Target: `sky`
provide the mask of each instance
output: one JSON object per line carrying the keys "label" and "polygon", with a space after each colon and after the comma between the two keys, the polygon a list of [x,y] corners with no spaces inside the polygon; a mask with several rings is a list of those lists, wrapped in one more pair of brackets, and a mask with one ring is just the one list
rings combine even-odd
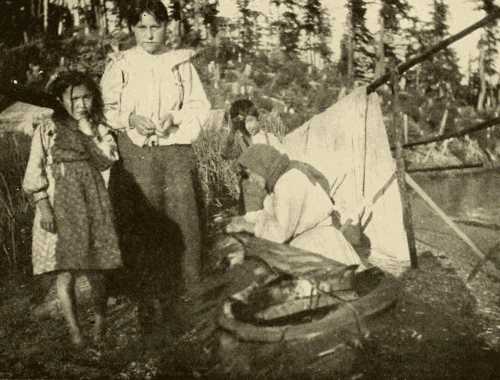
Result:
{"label": "sky", "polygon": [[[473,0],[446,0],[449,7],[449,15],[448,22],[451,34],[456,33],[484,17],[484,13],[480,11],[474,10],[475,5]],[[343,32],[346,15],[346,11],[344,5],[345,2],[340,0],[323,0],[322,3],[328,10],[330,15],[333,19],[332,26],[332,36],[331,47],[334,53],[334,59],[338,59],[340,40]],[[469,61],[469,57],[476,58],[478,54],[477,44],[481,31],[477,31],[452,45],[458,55],[460,67],[465,74]],[[423,21],[430,21],[430,13],[432,4],[432,0],[407,0],[413,9],[411,13]],[[368,6],[367,19],[367,25],[371,32],[378,31],[377,16],[379,5],[379,1],[371,1],[371,5]],[[238,12],[235,0],[219,0],[221,15],[229,17],[237,15]],[[252,0],[256,8],[267,13],[268,9],[269,0]],[[500,59],[496,66],[500,68]],[[500,0],[494,2],[500,5]]]}

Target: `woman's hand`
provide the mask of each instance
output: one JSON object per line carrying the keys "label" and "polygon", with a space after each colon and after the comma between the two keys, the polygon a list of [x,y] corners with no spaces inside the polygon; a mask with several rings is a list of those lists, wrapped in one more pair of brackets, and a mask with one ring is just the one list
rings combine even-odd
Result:
{"label": "woman's hand", "polygon": [[55,217],[54,216],[53,210],[49,202],[48,198],[40,200],[37,204],[39,208],[41,215],[40,226],[45,230],[51,233],[56,233]]}
{"label": "woman's hand", "polygon": [[140,115],[134,114],[129,115],[129,126],[134,129],[136,129],[139,134],[143,136],[150,136],[155,133],[156,126],[152,120],[146,117]]}
{"label": "woman's hand", "polygon": [[231,220],[225,229],[226,233],[232,233],[247,232],[253,234],[254,232],[254,224],[249,222],[242,216],[238,216],[231,218]]}
{"label": "woman's hand", "polygon": [[156,128],[156,134],[162,137],[166,137],[171,133],[177,128],[178,128],[174,123],[174,119],[172,114],[168,113],[160,122],[160,126]]}

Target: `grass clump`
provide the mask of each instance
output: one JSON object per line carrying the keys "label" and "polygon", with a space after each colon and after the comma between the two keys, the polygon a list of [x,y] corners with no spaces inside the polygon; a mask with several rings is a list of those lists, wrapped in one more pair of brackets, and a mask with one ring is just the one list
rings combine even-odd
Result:
{"label": "grass clump", "polygon": [[18,132],[1,132],[0,142],[0,269],[0,274],[2,278],[6,276],[27,275],[31,273],[31,231],[33,216],[33,209],[26,195],[22,189],[22,182],[27,161],[29,156],[30,142],[30,137]]}

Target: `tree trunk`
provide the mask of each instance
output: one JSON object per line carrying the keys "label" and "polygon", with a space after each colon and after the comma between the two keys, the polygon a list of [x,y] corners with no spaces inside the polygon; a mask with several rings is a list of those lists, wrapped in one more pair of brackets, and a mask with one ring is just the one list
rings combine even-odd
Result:
{"label": "tree trunk", "polygon": [[485,51],[485,47],[484,45],[480,47],[479,65],[480,87],[480,92],[478,97],[477,108],[478,111],[483,111],[484,109],[484,102],[486,94],[486,89],[487,91],[486,84],[484,59]]}
{"label": "tree trunk", "polygon": [[194,15],[193,24],[196,34],[201,35],[200,16],[200,6],[198,1],[195,1],[194,4]]}
{"label": "tree trunk", "polygon": [[44,12],[44,2],[47,0],[39,0],[38,3],[38,16],[42,18],[43,18]]}
{"label": "tree trunk", "polygon": [[377,49],[377,55],[378,59],[376,67],[375,77],[377,77],[382,76],[385,72],[385,53],[384,49],[385,29],[384,22],[383,18],[381,14],[379,14],[379,24],[380,28],[379,33],[379,37]]}
{"label": "tree trunk", "polygon": [[183,19],[184,19],[183,9],[184,5],[184,1],[182,0],[178,0],[179,4],[179,17],[178,30],[178,34],[180,41],[183,41],[184,35],[184,23]]}
{"label": "tree trunk", "polygon": [[74,27],[79,27],[80,25],[80,14],[79,9],[74,3],[72,11],[74,23]]}
{"label": "tree trunk", "polygon": [[438,136],[440,136],[444,134],[447,123],[448,115],[449,113],[447,105],[446,107],[442,117],[440,124],[439,133],[438,131]]}
{"label": "tree trunk", "polygon": [[49,0],[44,0],[43,3],[43,28],[45,33],[47,32],[48,28],[48,16],[49,4]]}
{"label": "tree trunk", "polygon": [[352,39],[353,31],[351,19],[352,15],[349,14],[348,18],[347,27],[348,34],[347,41],[347,61],[348,59],[347,66],[348,88],[352,88],[354,80],[354,54],[353,37]]}
{"label": "tree trunk", "polygon": [[92,3],[92,12],[94,13],[96,21],[96,26],[98,30],[99,35],[104,35],[108,32],[105,14],[105,10],[104,5],[102,0],[94,0]]}

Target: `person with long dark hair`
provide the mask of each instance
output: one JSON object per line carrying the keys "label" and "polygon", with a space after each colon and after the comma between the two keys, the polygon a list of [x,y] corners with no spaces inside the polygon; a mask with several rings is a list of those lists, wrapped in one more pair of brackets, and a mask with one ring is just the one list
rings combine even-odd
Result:
{"label": "person with long dark hair", "polygon": [[103,123],[103,105],[99,88],[90,76],[77,72],[63,72],[53,79],[49,89],[60,103],[51,118],[40,124],[34,132],[29,159],[23,183],[24,190],[31,195],[36,207],[33,231],[32,257],[34,274],[55,274],[57,293],[62,313],[68,325],[71,341],[76,346],[83,345],[83,338],[78,319],[75,291],[75,278],[81,274],[87,277],[95,310],[93,338],[100,342],[104,333],[107,296],[104,281],[104,271],[119,268],[122,264],[111,204],[102,172],[107,169],[118,159],[116,145],[107,127]]}
{"label": "person with long dark hair", "polygon": [[[238,159],[242,153],[246,151],[252,144],[266,144],[272,146],[281,152],[285,152],[285,147],[273,133],[262,130],[259,120],[259,111],[253,102],[248,99],[238,99],[232,103],[229,110],[230,122],[230,130],[221,154],[224,159]],[[239,188],[239,213],[243,214],[261,209],[265,195],[265,191],[254,184],[243,172],[240,173]]]}

